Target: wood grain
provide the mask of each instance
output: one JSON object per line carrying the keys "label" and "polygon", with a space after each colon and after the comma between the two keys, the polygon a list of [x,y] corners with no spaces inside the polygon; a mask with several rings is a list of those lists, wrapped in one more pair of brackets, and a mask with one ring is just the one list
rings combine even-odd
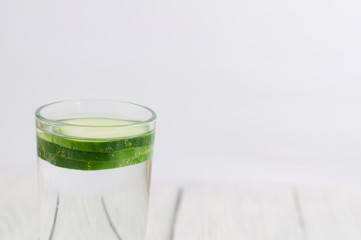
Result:
{"label": "wood grain", "polygon": [[[38,240],[37,199],[37,189],[36,178],[21,178],[0,176],[0,190],[2,194],[0,196],[0,240]],[[147,237],[148,240],[168,240],[171,235],[171,231],[174,214],[174,210],[178,194],[178,188],[166,186],[154,186],[151,191],[151,199],[149,209],[149,215]]]}
{"label": "wood grain", "polygon": [[248,184],[238,185],[215,185],[207,184],[205,185],[193,185],[185,187],[182,194],[178,216],[175,227],[175,240],[225,240],[293,240],[304,240],[304,234],[299,222],[298,214],[293,195],[292,189],[288,187],[274,186],[264,186]]}
{"label": "wood grain", "polygon": [[347,190],[309,187],[300,187],[297,192],[300,202],[300,207],[303,215],[305,227],[307,234],[307,240],[361,240],[361,191],[357,190]]}
{"label": "wood grain", "polygon": [[[240,184],[208,184],[190,184],[180,188],[173,186],[153,186],[150,200],[147,240],[288,240],[361,240],[361,190],[340,190],[321,187],[292,187],[288,186],[244,183]],[[37,186],[35,178],[19,178],[0,176],[0,240],[38,240],[37,217]]]}
{"label": "wood grain", "polygon": [[151,194],[149,210],[149,215],[147,235],[147,240],[170,240],[172,235],[172,225],[174,221],[176,204],[179,192],[179,188],[172,186],[158,186],[160,185],[152,187]]}
{"label": "wood grain", "polygon": [[[22,180],[16,181],[10,185],[11,187],[2,197],[0,200],[0,239],[9,240],[22,240],[27,239],[32,240],[36,231],[36,227],[37,217],[36,213],[37,211],[37,186],[35,178],[23,178]],[[11,183],[10,179],[8,182]]]}

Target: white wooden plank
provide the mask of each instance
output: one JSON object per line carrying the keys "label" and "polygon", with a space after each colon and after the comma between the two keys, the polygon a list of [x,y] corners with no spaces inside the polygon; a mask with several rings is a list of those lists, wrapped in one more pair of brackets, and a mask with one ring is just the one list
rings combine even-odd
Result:
{"label": "white wooden plank", "polygon": [[[184,188],[181,195],[174,233],[174,240],[217,240],[224,239],[231,240],[235,239],[260,240],[300,240],[304,239],[311,240],[352,240],[361,239],[361,192],[355,191],[339,191],[322,188],[297,188],[296,194],[290,187],[249,185],[209,185],[191,185]],[[3,189],[8,189],[7,193],[0,196],[0,239],[9,240],[37,240],[37,234],[36,197],[37,199],[36,179],[23,179],[16,184],[14,179],[7,181],[5,177],[0,177]],[[176,207],[178,188],[154,186],[152,192],[149,212],[148,233],[148,240],[170,240],[172,235],[172,224]],[[306,232],[306,239],[302,228],[303,224]],[[298,206],[302,214],[296,213]]]}
{"label": "white wooden plank", "polygon": [[147,240],[171,240],[172,230],[172,225],[174,221],[174,216],[179,190],[177,187],[171,186],[153,186],[151,192],[151,196],[150,200],[148,224],[147,236]]}
{"label": "white wooden plank", "polygon": [[361,195],[360,191],[349,191],[333,189],[303,187],[297,189],[297,192],[303,217],[308,240],[361,240]]}
{"label": "white wooden plank", "polygon": [[[2,194],[0,198],[0,240],[38,240],[37,192],[36,179],[34,178],[28,178],[16,179],[12,177],[8,177],[0,176],[1,183],[2,181],[3,190],[8,189],[7,194]],[[148,232],[147,230],[148,240],[169,240],[171,233],[171,227],[174,215],[174,210],[176,203],[178,193],[178,189],[176,187],[168,186],[154,186],[151,191],[151,199],[149,209]]]}
{"label": "white wooden plank", "polygon": [[174,240],[181,240],[267,240],[304,240],[304,234],[299,221],[296,204],[294,198],[292,189],[289,187],[273,186],[262,186],[249,184],[241,185],[220,185],[209,184],[205,185],[194,185],[186,187],[183,191],[175,227]]}
{"label": "white wooden plank", "polygon": [[11,190],[4,196],[0,200],[0,239],[9,240],[19,240],[28,239],[32,240],[33,235],[36,227],[37,222],[37,218],[36,214],[37,210],[37,186],[35,178],[23,178],[17,183],[11,186]]}

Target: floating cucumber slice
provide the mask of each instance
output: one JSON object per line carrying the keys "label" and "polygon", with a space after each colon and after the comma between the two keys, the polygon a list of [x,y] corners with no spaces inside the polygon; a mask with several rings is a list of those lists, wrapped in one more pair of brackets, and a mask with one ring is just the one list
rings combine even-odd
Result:
{"label": "floating cucumber slice", "polygon": [[92,161],[90,160],[86,161],[82,160],[78,160],[62,157],[50,153],[44,152],[38,149],[38,156],[42,159],[49,162],[49,163],[58,167],[80,170],[99,170],[116,168],[121,167],[125,167],[131,165],[138,164],[151,159],[152,155],[152,151],[146,152],[142,154],[130,158],[117,161]]}
{"label": "floating cucumber slice", "polygon": [[154,135],[154,131],[149,132],[147,127],[140,127],[134,128],[122,127],[122,125],[134,125],[134,121],[107,119],[88,119],[70,119],[63,122],[72,124],[54,128],[52,133],[39,131],[37,135],[38,151],[38,156],[42,159],[56,166],[73,169],[86,170],[96,170],[121,167],[139,163],[150,159],[152,154]]}
{"label": "floating cucumber slice", "polygon": [[55,144],[69,149],[83,151],[92,152],[109,153],[126,149],[147,146],[152,144],[154,140],[154,132],[152,131],[140,136],[117,139],[104,140],[100,139],[96,140],[97,139],[91,139],[91,140],[71,138],[57,135],[49,134],[51,133],[38,132],[38,138]]}
{"label": "floating cucumber slice", "polygon": [[73,159],[81,160],[104,161],[114,161],[131,158],[131,157],[139,155],[149,150],[153,145],[148,145],[144,146],[125,149],[117,151],[107,152],[108,153],[102,152],[96,152],[82,151],[74,149],[70,149],[51,142],[45,140],[39,137],[38,136],[37,141],[38,149],[44,152],[62,157]]}
{"label": "floating cucumber slice", "polygon": [[54,131],[59,134],[71,137],[93,139],[98,139],[123,138],[131,136],[135,136],[143,134],[147,131],[148,127],[131,126],[137,123],[137,121],[125,120],[112,119],[100,118],[81,118],[79,119],[70,119],[61,121],[67,124],[73,124],[71,125],[66,125],[59,127],[54,128]]}

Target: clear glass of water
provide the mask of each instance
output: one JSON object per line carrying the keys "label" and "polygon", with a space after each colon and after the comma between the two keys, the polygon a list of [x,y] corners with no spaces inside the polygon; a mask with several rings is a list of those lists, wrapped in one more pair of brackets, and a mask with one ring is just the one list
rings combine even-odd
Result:
{"label": "clear glass of water", "polygon": [[40,206],[40,240],[145,240],[151,166],[155,129],[156,114],[149,108],[136,104],[118,101],[102,100],[67,100],[42,106],[36,112],[39,196]]}

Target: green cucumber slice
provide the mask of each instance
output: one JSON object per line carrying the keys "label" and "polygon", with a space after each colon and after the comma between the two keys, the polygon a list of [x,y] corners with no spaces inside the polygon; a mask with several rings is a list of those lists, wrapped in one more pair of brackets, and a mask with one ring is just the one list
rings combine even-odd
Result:
{"label": "green cucumber slice", "polygon": [[134,121],[110,119],[70,119],[63,122],[72,124],[53,128],[53,131],[46,132],[38,131],[37,136],[38,156],[42,159],[56,166],[73,169],[84,170],[96,170],[122,167],[143,162],[151,158],[153,149],[154,131],[149,131],[147,127],[139,127],[135,128],[121,127],[121,125],[134,125]]}
{"label": "green cucumber slice", "polygon": [[79,170],[98,170],[111,169],[115,168],[124,167],[144,162],[152,158],[152,151],[146,152],[135,157],[121,160],[117,161],[89,161],[77,160],[58,156],[50,153],[44,152],[38,149],[38,156],[42,159],[46,161],[55,166],[65,168]]}
{"label": "green cucumber slice", "polygon": [[54,131],[59,134],[71,137],[91,139],[98,139],[123,138],[131,136],[135,136],[143,134],[147,131],[148,127],[132,127],[132,124],[137,123],[137,121],[125,120],[114,119],[98,118],[81,118],[79,119],[71,119],[61,121],[73,125],[67,125],[55,128],[54,127]]}
{"label": "green cucumber slice", "polygon": [[91,139],[91,140],[71,138],[63,136],[55,135],[48,133],[38,132],[38,137],[46,141],[51,142],[60,146],[71,149],[75,150],[92,152],[113,153],[111,152],[132,148],[146,146],[153,144],[154,138],[154,131],[152,131],[140,136],[135,137],[131,137],[120,139],[100,140],[102,139]]}
{"label": "green cucumber slice", "polygon": [[153,145],[148,145],[144,146],[125,149],[119,151],[107,152],[109,153],[101,152],[95,152],[81,151],[79,150],[66,148],[57,144],[50,142],[38,137],[37,140],[37,146],[40,151],[67,158],[81,160],[104,161],[114,161],[118,160],[127,159],[141,154],[149,150]]}

